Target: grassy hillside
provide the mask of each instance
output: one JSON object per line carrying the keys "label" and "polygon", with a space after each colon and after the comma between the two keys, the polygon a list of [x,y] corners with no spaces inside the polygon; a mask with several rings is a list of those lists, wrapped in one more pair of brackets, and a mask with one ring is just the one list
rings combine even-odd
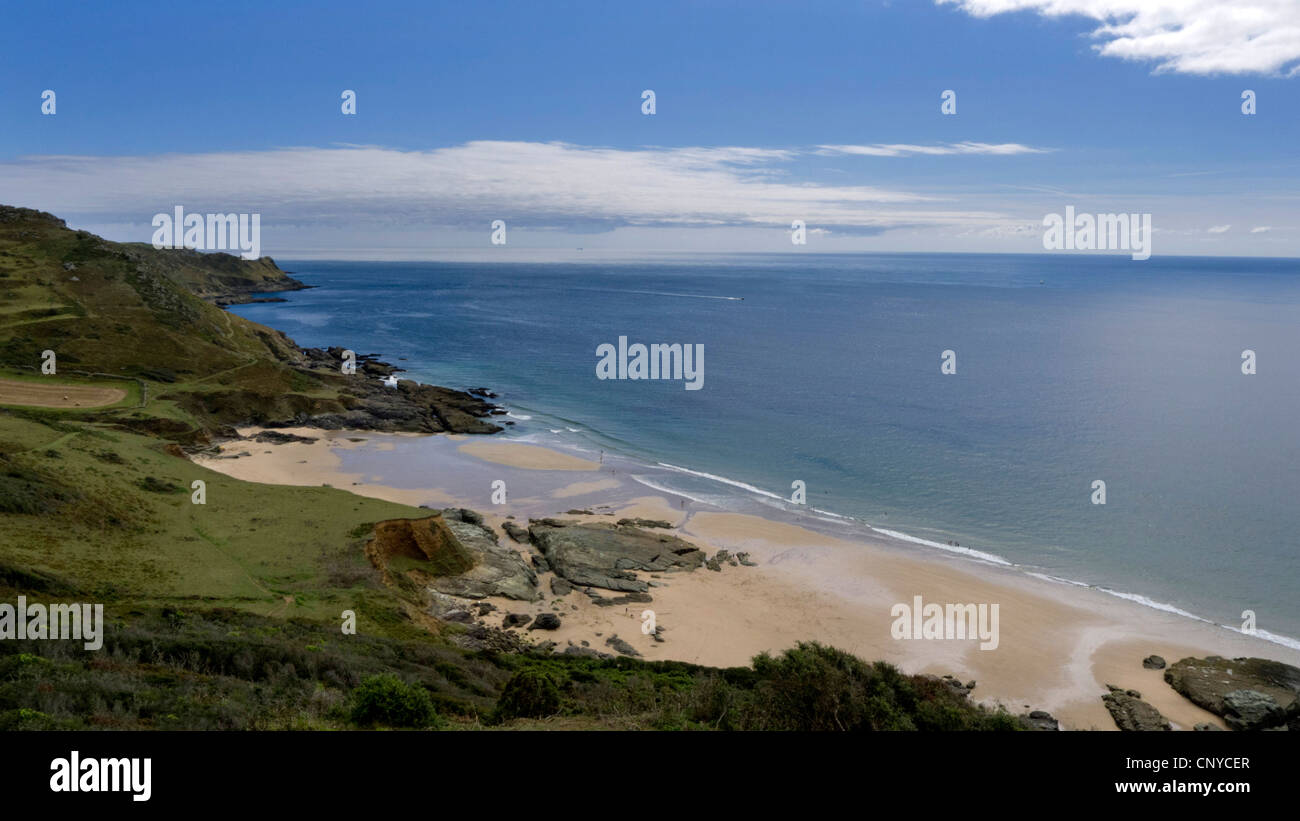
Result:
{"label": "grassy hillside", "polygon": [[[241,274],[199,270],[195,257],[213,257],[209,265],[229,265],[238,258],[183,251],[157,251],[147,246],[122,246],[83,231],[72,231],[60,220],[45,213],[0,206],[0,364],[11,366],[39,366],[42,350],[55,349],[61,366],[152,378],[155,374],[195,380],[256,360],[292,361],[295,348],[284,336],[216,308],[183,286],[192,283],[210,294],[222,277],[239,281]],[[268,284],[275,280],[266,270],[268,260],[243,264],[251,271],[246,282]]]}
{"label": "grassy hillside", "polygon": [[[129,378],[145,398],[144,407],[119,406],[110,413],[98,412],[82,418],[106,421],[189,445],[200,444],[233,425],[287,423],[309,417],[349,418],[353,427],[377,420],[393,430],[491,432],[501,429],[483,420],[493,406],[463,392],[404,383],[399,391],[384,391],[373,378],[387,369],[362,362],[357,376],[343,375],[335,353],[301,350],[282,333],[238,317],[213,304],[268,290],[292,290],[303,286],[279,269],[269,257],[249,262],[228,254],[152,248],[148,245],[112,243],[87,232],[69,230],[61,219],[42,212],[0,205],[0,374],[38,373],[44,350],[56,352],[59,380],[80,381],[88,373]],[[376,406],[383,412],[367,415]]]}

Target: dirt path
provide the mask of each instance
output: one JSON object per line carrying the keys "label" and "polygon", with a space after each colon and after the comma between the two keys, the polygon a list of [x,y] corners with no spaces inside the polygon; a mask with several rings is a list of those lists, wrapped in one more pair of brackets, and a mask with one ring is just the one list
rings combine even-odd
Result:
{"label": "dirt path", "polygon": [[44,384],[31,382],[0,379],[0,404],[32,406],[53,408],[98,407],[115,404],[125,398],[128,393],[124,389],[56,383]]}

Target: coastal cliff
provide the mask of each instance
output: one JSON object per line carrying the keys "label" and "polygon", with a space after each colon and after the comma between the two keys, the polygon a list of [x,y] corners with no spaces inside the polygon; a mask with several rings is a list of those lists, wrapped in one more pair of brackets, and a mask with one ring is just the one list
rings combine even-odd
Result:
{"label": "coastal cliff", "polygon": [[232,427],[248,424],[420,432],[493,433],[503,429],[488,420],[497,407],[467,392],[402,380],[392,389],[378,379],[398,370],[370,356],[359,357],[355,374],[344,371],[343,348],[303,349],[282,333],[234,315],[219,306],[259,299],[258,295],[308,288],[281,270],[269,256],[247,261],[233,255],[111,242],[84,231],[74,231],[54,215],[29,209],[0,206],[0,289],[6,309],[0,317],[0,369],[18,374],[37,370],[46,350],[55,352],[58,373],[96,373],[135,380],[142,394],[141,407],[107,413],[115,423],[191,446],[232,434]]}

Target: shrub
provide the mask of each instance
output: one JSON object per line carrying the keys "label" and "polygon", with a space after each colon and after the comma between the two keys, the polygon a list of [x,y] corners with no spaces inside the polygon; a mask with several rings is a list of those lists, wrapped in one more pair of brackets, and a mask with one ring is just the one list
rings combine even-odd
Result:
{"label": "shrub", "polygon": [[139,484],[142,489],[150,492],[168,494],[177,492],[181,490],[179,486],[171,482],[151,476],[146,476]]}
{"label": "shrub", "polygon": [[353,691],[352,721],[361,726],[383,725],[393,727],[428,727],[436,723],[437,715],[428,692],[423,687],[408,684],[394,674],[381,674],[368,677]]}
{"label": "shrub", "polygon": [[887,662],[868,663],[837,649],[813,643],[801,643],[776,658],[763,654],[753,660],[758,680],[752,696],[735,723],[739,729],[818,731],[926,730],[1013,730],[1019,727],[1010,714],[989,712],[953,694],[946,686],[903,674]]}
{"label": "shrub", "polygon": [[515,674],[505,685],[493,716],[494,721],[498,722],[518,718],[540,718],[558,713],[560,706],[560,692],[554,681],[542,671],[526,669]]}

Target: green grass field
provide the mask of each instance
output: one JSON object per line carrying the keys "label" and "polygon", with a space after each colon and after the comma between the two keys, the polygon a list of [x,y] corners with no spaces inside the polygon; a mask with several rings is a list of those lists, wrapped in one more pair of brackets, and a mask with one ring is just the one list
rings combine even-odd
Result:
{"label": "green grass field", "polygon": [[[112,599],[156,605],[201,603],[266,615],[293,616],[337,624],[342,610],[354,609],[363,623],[372,618],[369,629],[381,633],[406,623],[395,600],[382,586],[362,554],[360,537],[347,534],[369,530],[363,526],[383,519],[429,515],[419,509],[361,497],[331,488],[301,488],[258,485],[234,480],[166,452],[156,439],[84,422],[52,424],[0,415],[0,450],[10,464],[32,476],[37,506],[44,500],[57,509],[60,528],[52,530],[47,519],[52,510],[38,506],[26,512],[6,511],[4,559],[67,580],[78,589],[111,593]],[[193,504],[193,481],[205,482],[206,504]]]}

